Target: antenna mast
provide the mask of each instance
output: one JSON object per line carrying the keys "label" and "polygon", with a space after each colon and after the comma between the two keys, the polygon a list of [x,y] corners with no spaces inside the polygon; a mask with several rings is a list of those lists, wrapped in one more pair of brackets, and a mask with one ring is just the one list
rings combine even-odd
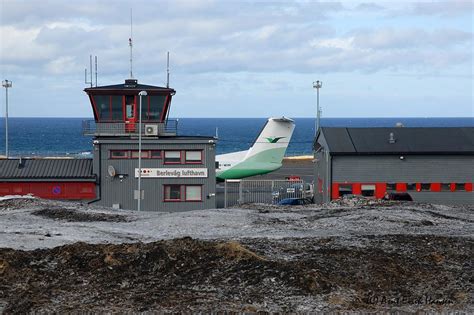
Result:
{"label": "antenna mast", "polygon": [[97,80],[98,76],[98,59],[96,55],[95,57],[95,84],[96,88],[98,85],[97,81],[99,80]]}
{"label": "antenna mast", "polygon": [[91,89],[93,87],[92,74],[92,55],[90,55],[90,81],[87,81],[87,67],[85,70],[85,84],[90,84]]}
{"label": "antenna mast", "polygon": [[171,53],[167,52],[167,80],[166,87],[169,88],[170,70],[169,72],[169,58],[170,54]]}
{"label": "antenna mast", "polygon": [[132,50],[133,46],[132,41],[133,34],[133,30],[132,9],[130,9],[130,36],[129,40],[130,54],[130,78],[134,79],[133,78],[133,70],[132,72],[133,66],[132,62],[133,58]]}

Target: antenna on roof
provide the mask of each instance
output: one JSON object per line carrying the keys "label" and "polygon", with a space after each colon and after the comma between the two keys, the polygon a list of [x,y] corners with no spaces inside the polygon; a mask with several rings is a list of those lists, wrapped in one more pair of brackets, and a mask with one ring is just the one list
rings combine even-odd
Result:
{"label": "antenna on roof", "polygon": [[98,84],[98,59],[96,55],[95,57],[95,85],[97,88]]}
{"label": "antenna on roof", "polygon": [[167,80],[166,87],[169,88],[169,80],[170,76],[169,65],[169,60],[170,54],[171,53],[167,52]]}
{"label": "antenna on roof", "polygon": [[90,81],[87,81],[87,68],[85,68],[85,84],[90,84],[91,89],[93,87],[92,74],[92,55],[90,55]]}
{"label": "antenna on roof", "polygon": [[132,7],[130,10],[130,36],[129,40],[130,54],[130,78],[133,79],[133,70],[132,72],[133,66],[132,62],[133,58],[132,50],[133,48],[132,40],[133,34],[133,28],[132,11]]}

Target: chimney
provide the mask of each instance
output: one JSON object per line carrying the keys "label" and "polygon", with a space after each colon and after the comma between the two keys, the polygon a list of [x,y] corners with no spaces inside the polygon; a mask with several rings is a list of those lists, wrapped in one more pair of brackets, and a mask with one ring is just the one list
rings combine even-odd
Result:
{"label": "chimney", "polygon": [[18,169],[22,169],[24,166],[24,161],[21,156],[18,161]]}
{"label": "chimney", "polygon": [[394,133],[392,132],[390,132],[389,137],[389,143],[392,144],[396,143],[396,138],[395,140]]}

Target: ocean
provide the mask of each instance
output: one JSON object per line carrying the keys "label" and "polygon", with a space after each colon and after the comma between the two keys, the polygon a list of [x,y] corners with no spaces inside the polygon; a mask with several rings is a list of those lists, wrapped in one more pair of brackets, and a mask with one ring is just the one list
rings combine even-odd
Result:
{"label": "ocean", "polygon": [[[88,118],[9,118],[9,146],[10,156],[58,156],[91,157],[92,137],[82,136],[82,121]],[[188,135],[215,136],[217,131],[219,138],[217,149],[217,154],[226,153],[248,149],[266,121],[266,118],[180,118],[178,124],[178,135]],[[321,125],[331,127],[391,127],[400,122],[407,127],[474,127],[474,118],[464,117],[466,118],[321,118]],[[296,127],[287,152],[287,156],[307,155],[312,153],[311,147],[314,134],[315,124],[315,118],[295,118]],[[5,126],[3,117],[0,121],[0,155],[5,153]]]}

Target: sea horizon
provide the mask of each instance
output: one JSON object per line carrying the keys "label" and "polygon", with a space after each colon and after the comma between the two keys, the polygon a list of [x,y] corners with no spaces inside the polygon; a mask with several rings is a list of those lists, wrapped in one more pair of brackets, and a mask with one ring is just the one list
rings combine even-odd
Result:
{"label": "sea horizon", "polygon": [[[92,156],[92,136],[82,136],[82,121],[94,119],[90,117],[9,117],[9,155],[34,157],[55,156],[78,157],[87,158]],[[175,117],[169,119],[178,119],[178,135],[197,136],[219,136],[215,153],[219,154],[247,150],[252,144],[267,119],[263,117],[247,118],[237,118],[225,117],[219,118]],[[398,123],[402,123],[406,127],[474,127],[474,117],[381,117],[377,118],[369,117],[334,118],[321,117],[321,127],[391,127]],[[296,127],[285,156],[312,155],[312,143],[315,131],[315,117],[291,117],[295,121]],[[5,119],[0,119],[0,156],[5,153]]]}

